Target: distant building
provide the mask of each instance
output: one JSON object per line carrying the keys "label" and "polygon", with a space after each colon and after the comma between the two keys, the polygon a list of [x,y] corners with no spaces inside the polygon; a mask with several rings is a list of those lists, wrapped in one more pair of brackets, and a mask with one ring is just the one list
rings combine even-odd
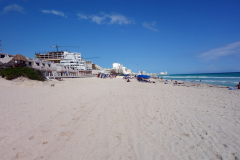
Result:
{"label": "distant building", "polygon": [[93,63],[90,61],[86,61],[86,64],[87,70],[92,70],[93,68],[92,67]]}
{"label": "distant building", "polygon": [[87,67],[86,62],[83,58],[82,60],[81,53],[75,53],[77,52],[70,53],[72,52],[65,52],[64,50],[64,57],[60,62],[60,64],[64,66],[68,66],[74,69],[75,70],[87,70]]}
{"label": "distant building", "polygon": [[130,74],[132,72],[128,72],[126,67],[122,67],[123,73],[124,74]]}
{"label": "distant building", "polygon": [[123,74],[123,70],[121,69],[114,69],[117,74]]}
{"label": "distant building", "polygon": [[[39,70],[46,76],[57,77],[75,77],[88,76],[92,76],[92,70],[80,70],[76,69],[73,65],[65,65],[43,60],[30,58],[26,57],[27,61],[25,66],[30,67],[34,69]],[[9,63],[7,62],[11,61],[14,56],[14,55],[7,54],[3,53],[0,53],[0,62],[5,63]],[[71,61],[73,59],[67,59]],[[73,64],[75,63],[70,63]]]}
{"label": "distant building", "polygon": [[146,75],[147,74],[146,71],[139,71],[139,75]]}
{"label": "distant building", "polygon": [[93,68],[93,63],[90,61],[86,61],[81,57],[81,53],[73,52],[73,53],[66,51],[59,51],[55,52],[41,53],[36,53],[35,56],[37,58],[40,60],[50,61],[55,63],[59,63],[64,66],[68,66],[76,70],[92,70]]}
{"label": "distant building", "polygon": [[50,61],[56,63],[60,63],[60,62],[64,57],[64,53],[71,53],[67,51],[58,51],[56,52],[40,53],[35,53],[35,57],[39,59],[40,60]]}
{"label": "distant building", "polygon": [[13,59],[11,58],[15,56],[10,54],[4,53],[0,53],[0,62],[5,63],[7,63]]}
{"label": "distant building", "polygon": [[164,74],[164,72],[160,72],[160,75],[167,75],[167,70]]}
{"label": "distant building", "polygon": [[119,63],[113,63],[113,69],[122,69],[123,65],[122,65]]}
{"label": "distant building", "polygon": [[113,63],[113,69],[114,69],[116,73],[121,74],[130,74],[131,72],[131,70],[127,70],[127,68],[125,67],[123,67],[123,65],[119,63]]}

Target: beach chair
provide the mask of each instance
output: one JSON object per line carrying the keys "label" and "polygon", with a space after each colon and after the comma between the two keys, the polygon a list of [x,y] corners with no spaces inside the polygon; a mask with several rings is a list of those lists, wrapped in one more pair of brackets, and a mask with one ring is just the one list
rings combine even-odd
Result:
{"label": "beach chair", "polygon": [[56,78],[56,80],[61,81],[62,81],[64,80],[60,78]]}
{"label": "beach chair", "polygon": [[166,80],[164,84],[168,84],[168,80]]}
{"label": "beach chair", "polygon": [[48,77],[45,78],[49,81],[51,81],[53,80]]}

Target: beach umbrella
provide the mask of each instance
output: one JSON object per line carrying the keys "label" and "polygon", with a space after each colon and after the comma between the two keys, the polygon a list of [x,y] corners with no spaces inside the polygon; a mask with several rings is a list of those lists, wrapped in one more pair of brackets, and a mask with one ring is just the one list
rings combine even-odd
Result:
{"label": "beach umbrella", "polygon": [[25,59],[27,58],[22,55],[18,54],[16,55],[12,58],[12,60],[23,61],[27,62],[29,60]]}
{"label": "beach umbrella", "polygon": [[139,75],[136,77],[141,78],[143,78],[146,79],[151,77],[147,75]]}

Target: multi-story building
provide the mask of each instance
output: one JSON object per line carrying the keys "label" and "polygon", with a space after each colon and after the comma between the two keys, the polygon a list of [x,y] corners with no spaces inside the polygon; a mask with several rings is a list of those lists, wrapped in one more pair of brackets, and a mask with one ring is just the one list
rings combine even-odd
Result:
{"label": "multi-story building", "polygon": [[164,74],[164,72],[160,72],[160,75],[167,75],[167,70]]}
{"label": "multi-story building", "polygon": [[5,63],[9,62],[11,60],[13,59],[11,58],[15,56],[10,54],[4,53],[0,53],[0,62]]}
{"label": "multi-story building", "polygon": [[67,51],[59,51],[55,52],[41,53],[35,53],[35,57],[39,59],[40,60],[50,61],[56,63],[60,63],[60,62],[64,57],[64,53],[69,52]]}
{"label": "multi-story building", "polygon": [[139,75],[146,75],[146,71],[139,71]]}
{"label": "multi-story building", "polygon": [[130,72],[129,72],[126,67],[123,67],[123,65],[119,63],[113,63],[113,69],[114,69],[116,73],[121,74],[130,74],[131,73],[131,69]]}
{"label": "multi-story building", "polygon": [[87,70],[92,70],[93,69],[92,65],[94,64],[90,61],[86,61],[86,66]]}
{"label": "multi-story building", "polygon": [[68,66],[76,70],[87,70],[87,67],[86,62],[83,58],[82,60],[81,53],[75,53],[77,52],[72,53],[68,52],[64,52],[64,57],[60,62],[60,64],[64,66]]}

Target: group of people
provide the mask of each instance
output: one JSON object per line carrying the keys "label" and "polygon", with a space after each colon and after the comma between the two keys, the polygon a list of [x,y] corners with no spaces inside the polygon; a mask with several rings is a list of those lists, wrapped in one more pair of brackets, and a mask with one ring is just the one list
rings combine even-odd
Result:
{"label": "group of people", "polygon": [[[123,77],[123,79],[127,79],[127,82],[130,82],[130,79],[135,78],[140,82],[144,82],[155,83],[154,81],[150,81],[150,80],[139,77],[138,78],[135,74],[135,77],[132,77],[132,78],[128,76],[127,78],[127,76]],[[184,86],[184,82],[181,82],[181,83],[177,81],[176,80],[174,84],[173,82],[174,85],[179,84],[183,84]],[[238,85],[236,85],[237,89],[240,89],[240,81]],[[166,80],[165,83],[166,84],[169,82]],[[163,78],[164,77],[159,78],[162,80]],[[201,83],[201,80],[200,81]],[[192,82],[193,84],[193,81]]]}
{"label": "group of people", "polygon": [[[132,77],[129,76],[124,76],[123,79],[127,80],[127,82],[130,82],[130,79],[132,79]],[[134,77],[133,78],[134,78]]]}
{"label": "group of people", "polygon": [[140,77],[137,77],[137,80],[140,82],[146,82],[151,83],[155,83],[155,81],[150,81],[149,79],[145,79]]}

